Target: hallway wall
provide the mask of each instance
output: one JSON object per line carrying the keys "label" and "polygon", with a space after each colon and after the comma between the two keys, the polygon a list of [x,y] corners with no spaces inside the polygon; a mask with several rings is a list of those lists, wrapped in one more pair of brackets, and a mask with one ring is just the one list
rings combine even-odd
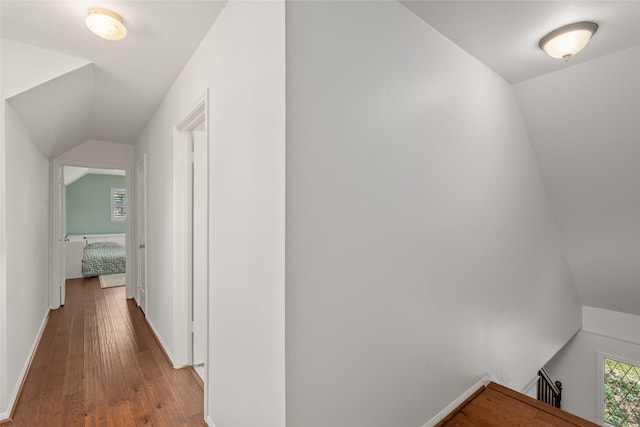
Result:
{"label": "hallway wall", "polygon": [[6,328],[6,342],[0,342],[0,369],[6,370],[0,377],[3,381],[0,405],[0,419],[6,418],[13,405],[23,377],[49,311],[49,161],[30,139],[24,126],[10,104],[5,104],[5,160],[5,172],[4,181],[6,196],[6,247],[4,252],[6,269],[6,313],[2,319]]}
{"label": "hallway wall", "polygon": [[512,86],[397,2],[335,2],[287,2],[287,129],[286,296],[287,426],[378,427],[423,425],[488,373],[503,385],[522,391],[543,364],[581,327],[580,302],[558,242],[550,206]]}
{"label": "hallway wall", "polygon": [[209,354],[208,408],[210,425],[244,427],[285,427],[284,368],[284,171],[285,144],[284,51],[284,1],[231,1],[226,6],[176,81],[136,144],[136,160],[146,153],[148,169],[148,317],[171,352],[175,350],[173,295],[174,232],[176,217],[174,206],[174,127],[201,99],[210,88],[210,234]]}

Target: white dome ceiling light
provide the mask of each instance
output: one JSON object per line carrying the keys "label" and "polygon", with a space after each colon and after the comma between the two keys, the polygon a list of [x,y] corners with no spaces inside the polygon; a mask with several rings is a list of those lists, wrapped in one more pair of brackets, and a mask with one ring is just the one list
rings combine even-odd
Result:
{"label": "white dome ceiling light", "polygon": [[588,43],[593,35],[598,29],[598,24],[584,21],[567,25],[557,29],[551,32],[542,38],[539,43],[539,47],[546,52],[549,56],[567,61],[574,55],[582,50]]}
{"label": "white dome ceiling light", "polygon": [[110,41],[115,41],[123,39],[127,34],[127,30],[123,23],[122,18],[117,14],[108,10],[100,8],[91,8],[85,21],[88,28],[97,36]]}

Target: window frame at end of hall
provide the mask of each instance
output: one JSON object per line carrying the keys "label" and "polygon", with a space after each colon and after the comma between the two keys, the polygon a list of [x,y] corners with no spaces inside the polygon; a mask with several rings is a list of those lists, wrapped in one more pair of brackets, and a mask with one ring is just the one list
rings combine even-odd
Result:
{"label": "window frame at end of hall", "polygon": [[[127,193],[125,188],[111,188],[110,199],[110,206],[111,210],[110,214],[111,222],[125,222],[127,219]],[[124,193],[124,202],[120,203],[116,201],[115,196],[119,193]],[[115,212],[118,207],[124,207],[124,216],[116,216]]]}
{"label": "window frame at end of hall", "polygon": [[605,411],[605,376],[604,378],[605,370],[604,366],[605,364],[605,359],[611,360],[638,367],[640,367],[640,362],[627,359],[626,358],[601,352],[598,352],[597,357],[597,373],[598,383],[597,397],[598,401],[596,406],[597,410],[597,419],[599,424],[605,427],[617,427],[604,421]]}

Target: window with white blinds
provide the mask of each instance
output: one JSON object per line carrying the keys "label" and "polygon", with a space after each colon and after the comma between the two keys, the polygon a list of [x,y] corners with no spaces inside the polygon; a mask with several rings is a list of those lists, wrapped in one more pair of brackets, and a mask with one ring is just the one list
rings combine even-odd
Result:
{"label": "window with white blinds", "polygon": [[126,189],[111,188],[111,221],[114,222],[122,221],[126,221],[127,212],[126,205]]}

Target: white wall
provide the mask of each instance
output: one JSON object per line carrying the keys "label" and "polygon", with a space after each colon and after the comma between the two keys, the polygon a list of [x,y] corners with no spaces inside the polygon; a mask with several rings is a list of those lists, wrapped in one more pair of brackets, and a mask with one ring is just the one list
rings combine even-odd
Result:
{"label": "white wall", "polygon": [[87,140],[57,157],[56,160],[65,162],[103,165],[111,165],[124,168],[133,166],[134,148],[132,145],[109,142],[105,141]]}
{"label": "white wall", "polygon": [[[135,147],[135,158],[137,162],[145,152],[147,156],[147,239],[146,243],[147,265],[147,285],[146,318],[165,345],[167,354],[173,357],[173,277],[173,206],[172,183],[173,174],[172,165],[172,124],[176,119],[167,109],[165,101],[160,107],[141,135]],[[163,125],[164,119],[168,122]]]}
{"label": "white wall", "polygon": [[425,423],[489,372],[504,385],[523,390],[538,370],[581,326],[581,310],[572,281],[557,244],[550,210],[520,111],[511,86],[396,2],[287,2],[287,150],[286,295],[287,426],[417,426]]}
{"label": "white wall", "polygon": [[639,265],[640,257],[640,193],[638,185],[640,179],[640,45],[515,84],[514,88],[526,121],[531,139],[562,234],[564,251],[583,305],[640,315]]}
{"label": "white wall", "polygon": [[232,1],[225,8],[177,80],[136,144],[136,159],[146,152],[148,164],[148,317],[171,351],[177,339],[173,335],[172,277],[173,183],[173,126],[180,121],[210,88],[210,223],[209,379],[208,386],[209,425],[226,426],[284,426],[284,160],[285,156],[284,41],[284,1],[256,2]]}
{"label": "white wall", "polygon": [[617,312],[585,306],[583,310],[584,325],[582,329],[545,367],[552,377],[563,382],[562,409],[601,425],[602,420],[598,421],[598,406],[602,404],[598,397],[598,392],[602,385],[602,379],[598,375],[599,353],[607,355],[619,360],[634,362],[640,365],[640,316]]}
{"label": "white wall", "polygon": [[6,263],[6,312],[2,319],[6,324],[6,342],[0,343],[0,357],[4,370],[0,410],[0,419],[9,415],[20,385],[49,311],[48,289],[49,277],[49,187],[49,161],[29,138],[20,118],[16,115],[10,104],[5,104],[5,174],[3,178],[6,194],[6,234],[6,249],[1,255]]}

